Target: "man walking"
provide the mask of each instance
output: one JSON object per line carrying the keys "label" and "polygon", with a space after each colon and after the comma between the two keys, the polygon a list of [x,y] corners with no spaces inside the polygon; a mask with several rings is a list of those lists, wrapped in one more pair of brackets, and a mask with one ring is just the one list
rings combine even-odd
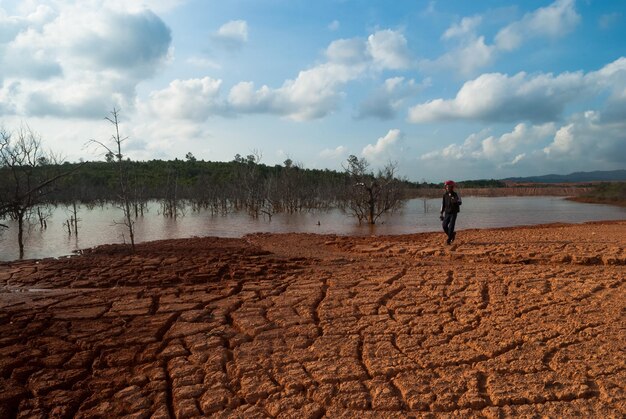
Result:
{"label": "man walking", "polygon": [[440,214],[440,220],[442,220],[442,227],[447,236],[446,244],[450,245],[455,239],[456,234],[454,230],[457,216],[460,211],[460,206],[462,202],[460,195],[454,191],[455,186],[455,182],[451,180],[447,180],[444,185],[445,189]]}

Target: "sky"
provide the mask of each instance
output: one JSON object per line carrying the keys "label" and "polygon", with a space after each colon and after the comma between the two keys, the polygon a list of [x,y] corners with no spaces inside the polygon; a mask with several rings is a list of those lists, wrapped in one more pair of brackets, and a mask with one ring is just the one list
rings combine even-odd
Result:
{"label": "sky", "polygon": [[138,0],[0,0],[0,127],[13,132],[26,125],[41,136],[43,146],[70,161],[104,159],[104,150],[89,140],[110,144],[114,128],[106,119],[113,109],[119,109],[124,155],[135,160],[184,158],[190,151],[198,160],[229,161],[236,155],[256,154],[267,165],[282,164],[287,158],[306,168],[342,170],[349,155],[367,159],[372,170],[396,163],[398,175],[413,181],[488,179],[626,168],[626,1],[586,0],[527,1],[407,0]]}

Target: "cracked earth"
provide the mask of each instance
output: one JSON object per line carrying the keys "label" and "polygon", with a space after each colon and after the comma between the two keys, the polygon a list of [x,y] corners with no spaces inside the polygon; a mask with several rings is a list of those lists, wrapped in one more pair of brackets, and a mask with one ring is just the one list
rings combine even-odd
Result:
{"label": "cracked earth", "polygon": [[626,222],[459,231],[455,245],[445,247],[443,233],[367,238],[297,234],[247,236],[243,239],[199,238],[143,243],[132,256],[116,245],[99,247],[74,258],[0,263],[0,417],[128,417],[132,418],[251,417],[538,417],[624,417],[626,413]]}

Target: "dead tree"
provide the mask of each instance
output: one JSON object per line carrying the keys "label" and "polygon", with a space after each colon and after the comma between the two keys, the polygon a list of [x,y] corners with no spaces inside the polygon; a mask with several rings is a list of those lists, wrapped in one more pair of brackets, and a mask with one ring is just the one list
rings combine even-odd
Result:
{"label": "dead tree", "polygon": [[403,205],[402,193],[399,182],[395,177],[396,164],[390,162],[375,175],[368,171],[369,164],[364,158],[358,159],[355,155],[350,155],[345,168],[351,183],[347,189],[346,205],[348,209],[361,223],[366,220],[368,224],[375,224],[378,218],[384,214],[398,209]]}
{"label": "dead tree", "polygon": [[40,225],[45,226],[45,216],[39,210],[41,205],[46,204],[46,196],[51,192],[56,181],[78,169],[80,165],[67,172],[53,172],[48,169],[49,163],[53,162],[55,167],[59,167],[59,158],[50,152],[44,152],[41,146],[41,137],[25,124],[14,133],[0,128],[0,171],[4,180],[0,185],[0,219],[9,218],[17,221],[19,257],[24,258],[24,230],[31,217],[36,211],[39,215]]}
{"label": "dead tree", "polygon": [[104,143],[93,139],[88,141],[88,143],[96,144],[107,150],[107,159],[112,158],[116,162],[118,175],[118,199],[122,208],[124,217],[123,223],[128,230],[132,252],[135,250],[134,221],[132,217],[132,213],[131,190],[127,165],[123,158],[122,149],[122,143],[128,139],[128,137],[121,138],[120,133],[119,111],[114,107],[109,116],[104,118],[114,126],[115,131],[111,138],[112,144],[111,148]]}

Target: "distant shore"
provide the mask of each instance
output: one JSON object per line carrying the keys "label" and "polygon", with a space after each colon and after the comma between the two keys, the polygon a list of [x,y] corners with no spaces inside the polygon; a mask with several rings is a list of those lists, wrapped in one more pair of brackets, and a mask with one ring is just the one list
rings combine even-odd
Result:
{"label": "distant shore", "polygon": [[626,199],[619,200],[604,198],[588,197],[584,197],[579,196],[575,197],[569,197],[565,199],[577,202],[584,203],[602,204],[618,206],[622,207],[626,207]]}

